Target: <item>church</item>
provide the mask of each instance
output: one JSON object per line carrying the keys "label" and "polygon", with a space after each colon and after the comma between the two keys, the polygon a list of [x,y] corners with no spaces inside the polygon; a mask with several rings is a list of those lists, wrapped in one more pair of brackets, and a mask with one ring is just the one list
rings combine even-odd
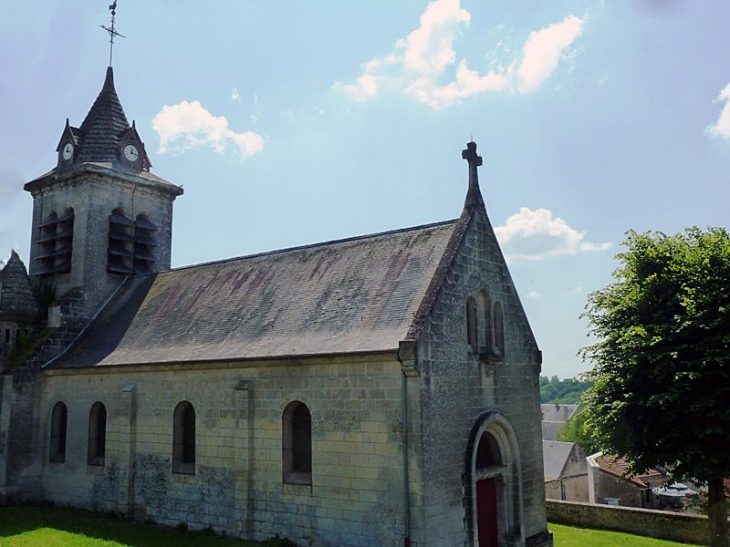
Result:
{"label": "church", "polygon": [[49,172],[24,184],[34,200],[29,267],[14,252],[0,274],[0,503],[46,502],[125,515],[132,518],[262,541],[277,536],[311,546],[552,546],[546,522],[538,383],[541,355],[489,220],[478,182],[479,157],[474,141],[466,144],[465,204],[457,219],[347,239],[171,269],[172,206],[184,189],[151,173],[151,162],[134,122],[130,125],[116,92],[112,67],[108,67],[102,89],[79,128],[66,121],[57,144],[57,163]]}

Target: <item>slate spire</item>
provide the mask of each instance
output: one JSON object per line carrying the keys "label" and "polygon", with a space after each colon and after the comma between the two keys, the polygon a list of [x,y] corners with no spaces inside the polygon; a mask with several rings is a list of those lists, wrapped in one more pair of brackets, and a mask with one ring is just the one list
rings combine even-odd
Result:
{"label": "slate spire", "polygon": [[13,250],[7,263],[0,271],[0,320],[7,321],[33,321],[39,312],[39,307],[25,266],[17,253]]}
{"label": "slate spire", "polygon": [[471,209],[478,206],[485,207],[479,186],[477,168],[483,164],[482,157],[478,155],[476,151],[477,145],[474,141],[467,143],[467,148],[462,151],[462,158],[468,161],[469,169],[469,184],[465,204],[465,209]]}
{"label": "slate spire", "polygon": [[78,160],[82,162],[116,162],[118,158],[117,148],[121,138],[130,128],[129,124],[114,87],[113,68],[108,66],[106,76],[102,89],[83,122],[80,128],[82,139],[79,152]]}

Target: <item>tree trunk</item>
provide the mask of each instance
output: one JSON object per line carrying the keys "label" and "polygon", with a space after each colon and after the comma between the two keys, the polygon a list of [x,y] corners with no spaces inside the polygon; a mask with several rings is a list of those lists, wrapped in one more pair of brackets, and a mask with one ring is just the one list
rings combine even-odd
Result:
{"label": "tree trunk", "polygon": [[708,501],[708,511],[710,530],[710,547],[730,547],[728,536],[727,508],[725,502],[724,486],[722,477],[712,477],[708,483],[709,490]]}

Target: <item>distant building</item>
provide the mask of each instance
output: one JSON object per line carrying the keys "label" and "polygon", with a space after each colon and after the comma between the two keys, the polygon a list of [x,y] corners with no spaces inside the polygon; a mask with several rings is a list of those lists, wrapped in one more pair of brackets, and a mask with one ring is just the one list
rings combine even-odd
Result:
{"label": "distant building", "polygon": [[577,443],[543,440],[543,455],[545,475],[546,498],[565,501],[588,502],[588,473],[585,453]]}
{"label": "distant building", "polygon": [[542,439],[548,441],[559,441],[558,437],[560,432],[565,425],[567,421],[571,418],[578,408],[577,404],[546,403],[540,405],[542,416]]}
{"label": "distant building", "polygon": [[587,457],[588,471],[589,503],[598,503],[631,507],[648,508],[656,508],[652,492],[653,488],[664,485],[670,481],[670,477],[658,470],[650,470],[643,474],[629,474],[629,463],[624,459],[598,453]]}
{"label": "distant building", "polygon": [[[462,153],[468,164],[468,192],[459,218],[444,222],[171,270],[172,207],[182,188],[153,174],[143,141],[121,107],[109,67],[102,90],[80,127],[65,125],[58,144],[57,166],[24,186],[33,196],[30,278],[55,286],[58,295],[44,324],[50,333],[27,359],[0,374],[0,500],[5,502],[48,501],[102,511],[113,511],[173,526],[181,523],[257,540],[283,535],[303,545],[552,546],[545,516],[538,380],[542,359],[487,215],[476,174],[481,160],[472,141]],[[22,263],[14,254],[3,272],[0,334],[14,341],[22,315],[35,313]]]}

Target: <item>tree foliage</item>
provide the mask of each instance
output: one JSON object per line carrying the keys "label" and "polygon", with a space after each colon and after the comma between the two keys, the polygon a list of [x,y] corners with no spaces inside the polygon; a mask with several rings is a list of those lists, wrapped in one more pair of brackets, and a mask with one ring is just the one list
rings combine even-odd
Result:
{"label": "tree foliage", "polygon": [[583,450],[586,455],[591,455],[601,450],[586,423],[587,419],[587,414],[581,405],[561,429],[558,433],[557,440],[565,442],[570,442],[577,443]]}
{"label": "tree foliage", "polygon": [[[675,476],[710,483],[710,506],[714,491],[730,473],[730,296],[730,238],[724,229],[714,228],[705,231],[692,227],[679,235],[667,236],[658,232],[628,233],[625,243],[627,251],[617,256],[620,266],[614,273],[614,283],[589,295],[585,315],[591,332],[598,341],[582,350],[583,357],[594,362],[589,376],[595,383],[586,395],[586,428],[601,448],[628,459],[636,472],[659,466],[674,468]],[[724,542],[716,543],[716,534],[713,530],[713,545],[727,545],[727,531],[725,527]],[[715,495],[714,503],[722,505],[722,496]]]}

